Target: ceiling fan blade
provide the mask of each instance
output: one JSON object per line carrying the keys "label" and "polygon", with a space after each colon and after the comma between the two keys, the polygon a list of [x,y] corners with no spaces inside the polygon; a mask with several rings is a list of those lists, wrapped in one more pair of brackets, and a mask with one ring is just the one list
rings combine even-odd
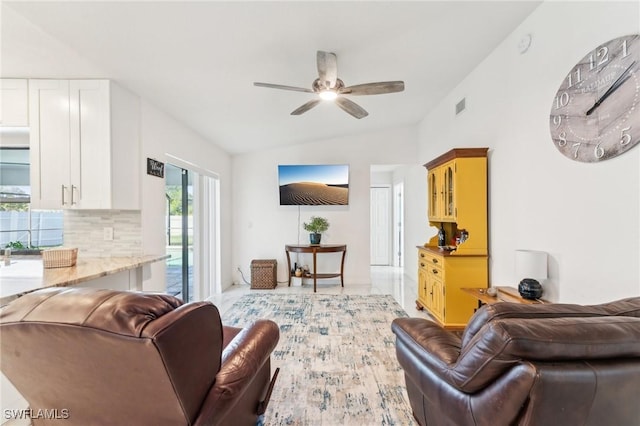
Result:
{"label": "ceiling fan blade", "polygon": [[326,88],[334,88],[336,84],[337,76],[337,58],[334,53],[321,51],[317,51],[317,66],[318,70],[319,80],[324,83]]}
{"label": "ceiling fan blade", "polygon": [[381,82],[361,84],[347,87],[340,90],[340,94],[359,95],[371,95],[393,93],[404,91],[404,81],[390,81],[388,82]]}
{"label": "ceiling fan blade", "polygon": [[313,90],[305,88],[296,87],[292,86],[281,85],[268,83],[254,82],[254,86],[270,88],[286,90],[303,92],[310,93],[314,93]]}
{"label": "ceiling fan blade", "polygon": [[314,107],[319,103],[321,102],[321,99],[314,99],[304,104],[292,112],[291,111],[291,115],[300,115]]}
{"label": "ceiling fan blade", "polygon": [[335,98],[335,103],[342,109],[354,117],[358,119],[365,118],[368,114],[368,112],[358,105],[352,101],[346,98],[342,97]]}

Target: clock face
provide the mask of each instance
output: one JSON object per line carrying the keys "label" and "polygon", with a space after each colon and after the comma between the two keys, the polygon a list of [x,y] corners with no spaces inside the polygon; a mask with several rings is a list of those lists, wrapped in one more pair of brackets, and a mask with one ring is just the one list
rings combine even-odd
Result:
{"label": "clock face", "polygon": [[597,162],[612,158],[629,150],[640,142],[640,35],[636,34],[617,38],[598,46],[577,63],[566,76],[556,94],[551,107],[550,120],[550,127],[553,143],[561,153],[572,160],[584,162]]}

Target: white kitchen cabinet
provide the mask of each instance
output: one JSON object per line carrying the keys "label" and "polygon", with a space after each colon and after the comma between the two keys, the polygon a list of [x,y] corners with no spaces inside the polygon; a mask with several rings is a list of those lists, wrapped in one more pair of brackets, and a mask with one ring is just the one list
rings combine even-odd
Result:
{"label": "white kitchen cabinet", "polygon": [[140,209],[140,115],[139,98],[107,80],[29,80],[30,140],[32,209]]}
{"label": "white kitchen cabinet", "polygon": [[28,81],[25,79],[0,79],[0,126],[5,127],[27,127],[29,123],[28,114]]}

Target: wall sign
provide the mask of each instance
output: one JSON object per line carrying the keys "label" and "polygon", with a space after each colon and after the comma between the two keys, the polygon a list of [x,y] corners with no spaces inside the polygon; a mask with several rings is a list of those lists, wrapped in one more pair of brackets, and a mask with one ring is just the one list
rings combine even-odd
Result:
{"label": "wall sign", "polygon": [[147,174],[150,175],[162,178],[164,178],[164,163],[161,162],[150,158],[147,158]]}

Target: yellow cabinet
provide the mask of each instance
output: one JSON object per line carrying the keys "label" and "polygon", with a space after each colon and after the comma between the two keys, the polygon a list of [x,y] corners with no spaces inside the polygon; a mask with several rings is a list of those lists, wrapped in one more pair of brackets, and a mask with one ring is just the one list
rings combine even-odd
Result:
{"label": "yellow cabinet", "polygon": [[[487,154],[488,148],[468,148],[464,149],[454,149],[425,164],[428,172],[428,216],[429,224],[437,229],[443,226],[446,236],[446,245],[454,245],[456,237],[464,236],[463,240],[456,248],[455,254],[462,254],[487,255],[488,239],[487,182]],[[424,245],[438,247],[437,235]]]}
{"label": "yellow cabinet", "polygon": [[427,275],[427,307],[432,314],[435,317],[443,323],[445,318],[444,301],[444,288],[442,278],[442,270],[432,268]]}
{"label": "yellow cabinet", "polygon": [[416,303],[419,309],[424,308],[438,321],[447,328],[454,329],[463,329],[477,307],[477,300],[460,290],[465,287],[476,287],[485,288],[489,285],[487,272],[488,262],[487,256],[474,255],[466,256],[456,256],[436,248],[418,246],[419,262],[418,274],[419,278],[418,299]]}
{"label": "yellow cabinet", "polygon": [[419,253],[419,268],[418,272],[419,280],[418,298],[417,305],[419,308],[426,307],[434,317],[442,321],[444,317],[443,290],[443,286],[442,282],[444,274],[442,266],[443,262],[442,258],[421,250]]}
{"label": "yellow cabinet", "polygon": [[428,302],[427,293],[428,295],[427,282],[427,271],[423,268],[418,268],[418,301],[416,302],[419,308],[422,305],[427,307]]}
{"label": "yellow cabinet", "polygon": [[455,174],[456,164],[455,160],[443,165],[435,168],[428,173],[429,202],[428,215],[430,221],[452,222],[456,220],[456,207]]}
{"label": "yellow cabinet", "polygon": [[462,148],[449,151],[426,164],[428,184],[428,216],[429,224],[436,229],[443,228],[446,238],[446,248],[439,248],[437,232],[424,246],[419,246],[418,269],[418,308],[426,308],[433,317],[448,328],[464,328],[477,306],[477,301],[459,289],[466,287],[488,287],[488,255],[487,148]]}

